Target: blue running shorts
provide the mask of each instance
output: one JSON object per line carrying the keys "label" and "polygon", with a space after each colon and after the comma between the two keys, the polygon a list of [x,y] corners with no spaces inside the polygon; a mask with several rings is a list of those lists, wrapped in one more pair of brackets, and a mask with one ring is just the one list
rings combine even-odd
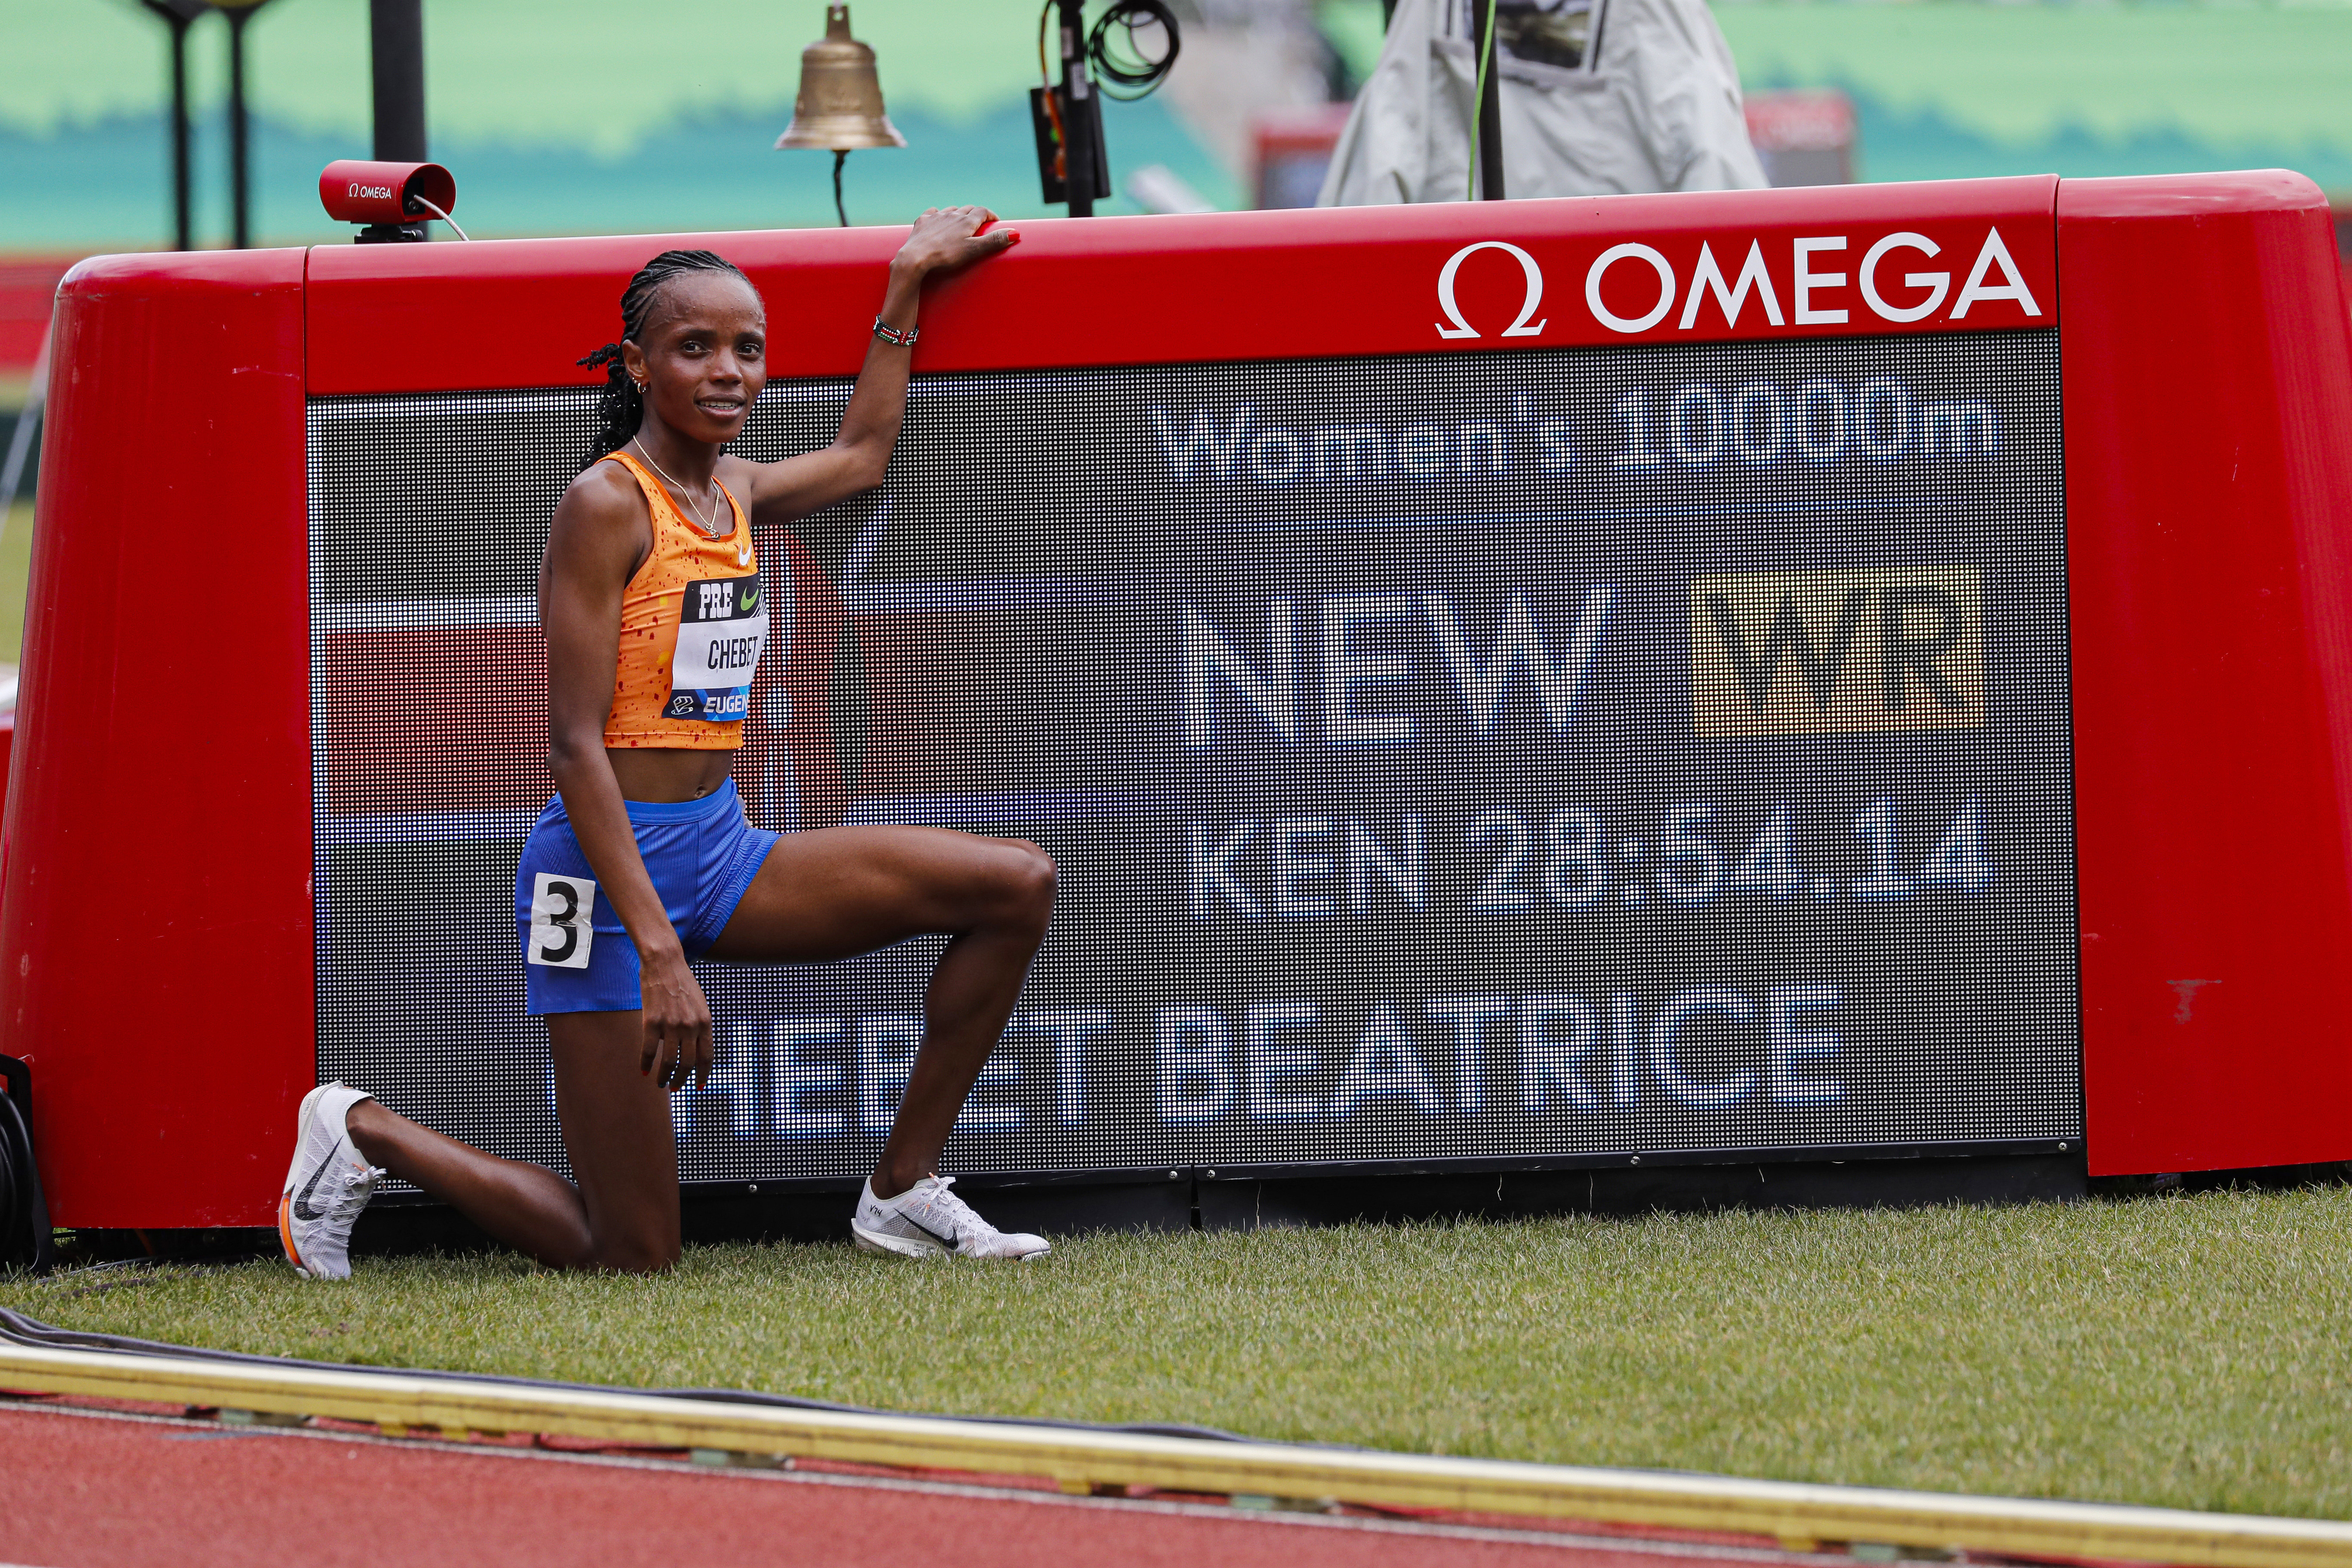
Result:
{"label": "blue running shorts", "polygon": [[[529,1014],[637,1010],[641,1005],[639,959],[633,941],[598,887],[559,795],[542,810],[526,843],[516,879],[516,917],[523,950]],[[781,835],[751,826],[732,778],[709,796],[681,803],[625,802],[644,864],[689,958],[700,957],[717,939]]]}

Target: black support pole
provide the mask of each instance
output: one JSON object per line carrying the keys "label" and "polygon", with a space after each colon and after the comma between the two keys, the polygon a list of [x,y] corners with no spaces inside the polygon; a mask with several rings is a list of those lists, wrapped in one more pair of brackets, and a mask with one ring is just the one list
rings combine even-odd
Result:
{"label": "black support pole", "polygon": [[192,153],[187,88],[186,41],[189,20],[167,10],[166,16],[172,30],[172,135],[175,249],[187,250],[194,248],[192,198]]}
{"label": "black support pole", "polygon": [[230,33],[229,131],[232,167],[233,247],[245,248],[251,245],[249,129],[246,92],[244,31],[252,13],[252,7],[241,7],[225,12]]}
{"label": "black support pole", "polygon": [[195,197],[191,196],[191,154],[188,151],[188,19],[177,12],[163,12],[164,20],[172,24],[172,249],[195,250]]}
{"label": "black support pole", "polygon": [[173,187],[173,227],[175,249],[193,249],[192,174],[191,141],[187,98],[186,40],[193,16],[180,7],[156,0],[142,0],[147,8],[164,22],[171,35],[171,83],[170,132]]}
{"label": "black support pole", "polygon": [[1482,199],[1497,200],[1506,199],[1502,141],[1499,115],[1499,46],[1494,38],[1494,0],[1470,0],[1474,28],[1474,58],[1477,63],[1473,80],[1479,84],[1476,110],[1479,193]]}
{"label": "black support pole", "polygon": [[1095,141],[1092,132],[1092,87],[1087,79],[1085,56],[1084,0],[1058,0],[1062,72],[1061,92],[1063,108],[1066,185],[1070,216],[1092,216],[1098,174],[1094,166]]}
{"label": "black support pole", "polygon": [[373,157],[381,161],[422,162],[428,158],[425,117],[422,0],[370,0],[373,119]]}

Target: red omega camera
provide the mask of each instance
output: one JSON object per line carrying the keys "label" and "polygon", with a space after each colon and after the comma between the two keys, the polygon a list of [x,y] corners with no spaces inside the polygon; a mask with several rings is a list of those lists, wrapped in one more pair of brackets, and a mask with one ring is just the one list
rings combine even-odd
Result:
{"label": "red omega camera", "polygon": [[446,222],[463,237],[449,215],[456,200],[454,177],[437,163],[341,160],[327,164],[320,177],[320,199],[331,218],[364,226],[355,241],[362,244],[424,240],[425,222],[435,218]]}

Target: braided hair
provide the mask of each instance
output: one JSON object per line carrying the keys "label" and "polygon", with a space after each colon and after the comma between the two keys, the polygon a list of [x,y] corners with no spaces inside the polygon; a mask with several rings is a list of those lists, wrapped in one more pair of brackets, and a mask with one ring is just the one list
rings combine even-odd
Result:
{"label": "braided hair", "polygon": [[[644,416],[645,396],[625,369],[622,342],[611,342],[576,362],[580,366],[605,369],[606,382],[597,403],[595,437],[584,468],[625,446],[636,435]],[[623,293],[621,302],[625,341],[638,341],[665,285],[674,279],[692,272],[727,272],[742,279],[740,268],[709,250],[669,250],[656,256],[632,277]]]}

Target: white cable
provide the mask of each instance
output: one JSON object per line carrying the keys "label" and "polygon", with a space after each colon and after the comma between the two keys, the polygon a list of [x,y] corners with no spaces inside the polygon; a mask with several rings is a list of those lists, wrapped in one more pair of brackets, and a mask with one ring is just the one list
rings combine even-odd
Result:
{"label": "white cable", "polygon": [[469,237],[450,216],[423,196],[411,194],[406,199],[424,207],[434,216],[448,225],[462,241],[469,241]]}

